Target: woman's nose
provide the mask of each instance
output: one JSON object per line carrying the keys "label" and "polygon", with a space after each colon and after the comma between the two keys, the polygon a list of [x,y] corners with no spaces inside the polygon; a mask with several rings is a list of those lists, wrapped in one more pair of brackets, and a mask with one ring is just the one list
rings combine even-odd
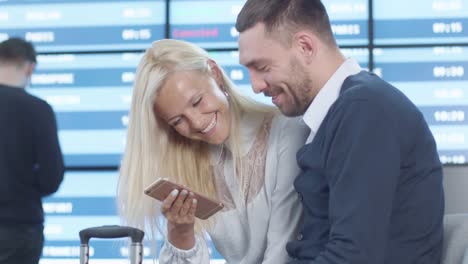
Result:
{"label": "woman's nose", "polygon": [[185,115],[190,125],[191,129],[197,132],[198,132],[204,129],[203,115],[196,113],[192,112]]}

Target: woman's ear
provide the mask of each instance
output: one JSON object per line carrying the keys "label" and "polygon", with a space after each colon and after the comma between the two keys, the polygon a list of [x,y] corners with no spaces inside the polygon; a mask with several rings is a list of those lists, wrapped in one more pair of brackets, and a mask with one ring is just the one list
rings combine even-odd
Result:
{"label": "woman's ear", "polygon": [[218,65],[214,60],[210,59],[208,59],[208,64],[210,68],[212,76],[215,80],[219,87],[223,88],[223,80],[221,71]]}

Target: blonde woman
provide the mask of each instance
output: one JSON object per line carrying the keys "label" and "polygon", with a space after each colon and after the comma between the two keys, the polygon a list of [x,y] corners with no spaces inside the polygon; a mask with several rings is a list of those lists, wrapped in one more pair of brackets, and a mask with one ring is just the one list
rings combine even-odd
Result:
{"label": "blonde woman", "polygon": [[[209,56],[203,49],[186,42],[174,40],[161,40],[153,43],[144,55],[137,69],[131,107],[126,147],[120,173],[118,198],[121,215],[127,224],[156,231],[161,214],[167,219],[167,231],[162,232],[165,242],[159,256],[160,263],[209,263],[210,256],[204,234],[209,234],[216,248],[228,263],[285,263],[289,259],[285,247],[287,241],[295,238],[297,225],[303,211],[293,188],[293,181],[299,172],[295,158],[296,152],[305,142],[307,130],[300,120],[283,117],[272,107],[258,103],[240,94],[221,68]],[[194,217],[197,202],[191,193],[174,191],[161,204],[143,194],[144,188],[162,176],[205,195],[223,202],[226,208],[205,222]]]}

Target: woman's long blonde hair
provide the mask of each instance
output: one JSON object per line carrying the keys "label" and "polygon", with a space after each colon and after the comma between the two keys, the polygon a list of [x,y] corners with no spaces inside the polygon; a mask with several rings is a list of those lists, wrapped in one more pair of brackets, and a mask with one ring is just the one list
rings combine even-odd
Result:
{"label": "woman's long blonde hair", "polygon": [[[154,102],[159,90],[172,73],[184,71],[196,71],[202,74],[211,74],[211,69],[208,63],[210,59],[208,53],[195,45],[182,41],[167,39],[154,42],[144,55],[137,68],[133,91],[125,152],[121,166],[118,187],[118,209],[125,223],[146,230],[149,226],[153,232],[159,220],[160,212],[154,200],[145,196],[143,192],[145,188],[158,178],[166,178],[186,186],[209,197],[217,198],[212,168],[210,164],[209,145],[204,142],[187,139],[180,135],[156,115],[154,108]],[[229,103],[232,119],[229,141],[234,161],[238,160],[240,143],[238,127],[240,116],[245,113],[257,112],[268,113],[276,110],[272,107],[261,104],[240,94],[223,70],[219,67],[221,74],[224,88],[229,95]],[[198,231],[205,226],[198,224]]]}

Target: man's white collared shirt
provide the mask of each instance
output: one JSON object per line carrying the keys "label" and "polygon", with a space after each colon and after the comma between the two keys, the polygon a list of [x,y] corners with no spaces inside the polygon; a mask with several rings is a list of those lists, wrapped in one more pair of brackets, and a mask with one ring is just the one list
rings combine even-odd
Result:
{"label": "man's white collared shirt", "polygon": [[310,129],[310,133],[305,144],[311,143],[319,127],[323,121],[331,106],[338,98],[342,85],[345,79],[350,76],[359,73],[362,69],[354,58],[348,58],[337,70],[320,90],[308,108],[303,116],[303,120]]}

